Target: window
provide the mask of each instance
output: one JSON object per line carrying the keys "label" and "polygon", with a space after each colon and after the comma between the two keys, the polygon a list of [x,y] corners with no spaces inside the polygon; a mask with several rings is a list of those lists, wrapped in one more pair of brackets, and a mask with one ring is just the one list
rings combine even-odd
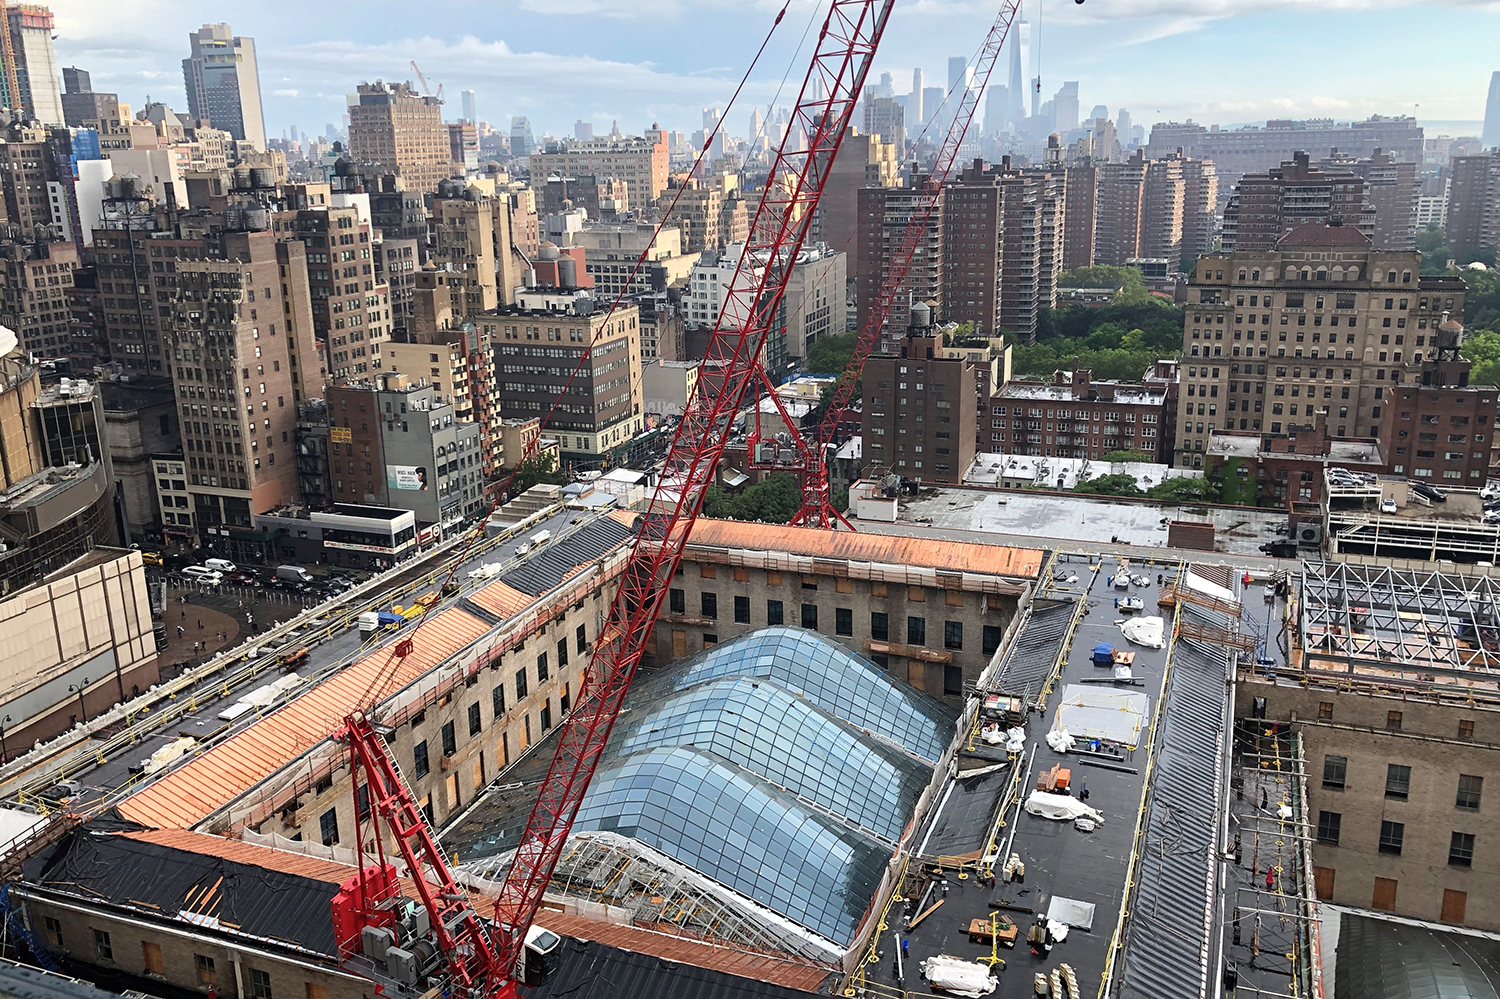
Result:
{"label": "window", "polygon": [[552,726],[552,716],[550,700],[549,698],[542,706],[540,710],[540,722],[542,731],[548,731]]}
{"label": "window", "polygon": [[803,603],[801,606],[801,627],[816,631],[818,618],[818,608],[816,604]]}
{"label": "window", "polygon": [[1341,813],[1326,811],[1319,811],[1317,834],[1317,842],[1333,845],[1338,845],[1340,836],[1341,820]]}
{"label": "window", "polygon": [[1319,703],[1318,718],[1321,720],[1331,720],[1333,717],[1333,702],[1321,701]]}
{"label": "window", "polygon": [[305,984],[306,992],[306,999],[327,999],[327,991],[326,986],[318,985],[309,982]]}
{"label": "window", "polygon": [[501,718],[505,712],[505,697],[503,683],[496,685],[492,691],[492,706],[495,719]]}
{"label": "window", "polygon": [[1400,800],[1407,800],[1409,796],[1411,768],[1407,766],[1389,763],[1385,789],[1385,797]]}
{"label": "window", "polygon": [[215,963],[212,957],[194,953],[194,964],[197,975],[198,984],[206,988],[215,987],[217,983]]}
{"label": "window", "polygon": [[1474,721],[1471,719],[1460,719],[1458,723],[1457,737],[1461,739],[1472,739],[1474,735]]}
{"label": "window", "polygon": [[339,835],[336,810],[331,807],[321,815],[319,819],[320,834],[323,845],[331,846],[337,843],[339,839]]}
{"label": "window", "polygon": [[736,623],[747,624],[750,622],[750,602],[747,596],[736,595],[734,598],[734,619]]}
{"label": "window", "polygon": [[1402,728],[1403,712],[1393,710],[1388,712],[1387,723],[1386,727],[1388,731],[1400,731]]}
{"label": "window", "polygon": [[548,655],[544,652],[539,654],[536,660],[536,672],[539,685],[544,683],[548,680],[549,674]]}
{"label": "window", "polygon": [[92,930],[96,948],[97,956],[102,959],[109,960],[113,959],[112,949],[110,935],[107,931],[96,929]]}
{"label": "window", "polygon": [[61,922],[57,919],[49,916],[44,918],[44,930],[46,938],[50,944],[60,949],[64,947]]}
{"label": "window", "polygon": [[1003,636],[1003,630],[1000,626],[984,625],[982,629],[982,651],[984,655],[991,655],[998,649]]}
{"label": "window", "polygon": [[526,670],[516,670],[514,675],[515,683],[516,697],[518,701],[522,700],[527,696],[528,688]]}
{"label": "window", "polygon": [[889,639],[889,621],[888,614],[883,612],[872,612],[870,616],[870,626],[871,636],[873,640],[885,641]]}
{"label": "window", "polygon": [[782,600],[767,600],[767,621],[768,625],[780,625],[784,623],[784,608]]}
{"label": "window", "polygon": [[250,999],[272,999],[271,979],[269,973],[253,967],[250,971]]}
{"label": "window", "polygon": [[414,760],[414,777],[419,778],[426,776],[430,771],[430,767],[427,741],[423,740],[415,745],[413,750]]}
{"label": "window", "polygon": [[963,623],[956,621],[945,621],[944,632],[944,648],[951,650],[961,650],[963,646]]}
{"label": "window", "polygon": [[577,627],[575,634],[575,651],[579,654],[584,654],[587,650],[587,634],[585,625],[581,624]]}
{"label": "window", "polygon": [[852,610],[848,608],[836,608],[835,612],[836,618],[835,624],[836,634],[840,636],[852,636]]}
{"label": "window", "polygon": [[1388,821],[1382,821],[1379,840],[1379,853],[1401,855],[1404,837],[1404,823]]}
{"label": "window", "polygon": [[1347,767],[1347,757],[1328,755],[1325,759],[1323,773],[1322,785],[1325,789],[1344,790]]}
{"label": "window", "polygon": [[925,644],[925,618],[921,617],[909,616],[907,622],[907,644],[920,646]]}
{"label": "window", "polygon": [[1471,867],[1473,859],[1475,836],[1471,834],[1454,831],[1451,835],[1448,863],[1450,866]]}
{"label": "window", "polygon": [[568,645],[565,638],[558,641],[556,645],[559,669],[563,669],[569,664],[568,649]]}
{"label": "window", "polygon": [[703,592],[700,596],[700,603],[702,616],[712,619],[717,619],[717,598],[715,593],[709,592]]}
{"label": "window", "polygon": [[1478,810],[1480,806],[1483,778],[1479,776],[1459,774],[1456,802],[1456,808],[1471,810]]}
{"label": "window", "polygon": [[456,731],[454,722],[450,720],[442,726],[441,733],[442,748],[444,756],[453,756],[456,752]]}
{"label": "window", "polygon": [[468,707],[468,730],[470,736],[474,736],[480,733],[482,729],[481,710],[480,704],[476,702]]}
{"label": "window", "polygon": [[681,589],[671,589],[669,592],[669,612],[675,614],[685,614],[685,592]]}
{"label": "window", "polygon": [[142,945],[144,972],[149,975],[164,975],[164,970],[162,952],[159,944],[143,940]]}

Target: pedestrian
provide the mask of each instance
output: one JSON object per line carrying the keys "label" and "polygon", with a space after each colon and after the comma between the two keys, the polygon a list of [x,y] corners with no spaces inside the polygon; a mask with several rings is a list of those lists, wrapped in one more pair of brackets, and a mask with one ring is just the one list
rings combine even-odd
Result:
{"label": "pedestrian", "polygon": [[203,625],[201,619],[197,619],[197,626],[198,630],[203,630]]}
{"label": "pedestrian", "polygon": [[180,625],[176,627],[178,639],[181,639],[184,634],[184,628]]}
{"label": "pedestrian", "polygon": [[902,957],[905,958],[909,955],[909,939],[903,938],[901,943]]}
{"label": "pedestrian", "polygon": [[1268,866],[1265,877],[1265,886],[1267,891],[1274,891],[1275,883],[1275,871],[1274,866]]}
{"label": "pedestrian", "polygon": [[184,609],[181,613],[181,619],[185,621],[186,614],[185,616],[185,611]]}
{"label": "pedestrian", "polygon": [[1087,787],[1086,777],[1080,777],[1080,785],[1079,800],[1085,802],[1088,800],[1090,792]]}

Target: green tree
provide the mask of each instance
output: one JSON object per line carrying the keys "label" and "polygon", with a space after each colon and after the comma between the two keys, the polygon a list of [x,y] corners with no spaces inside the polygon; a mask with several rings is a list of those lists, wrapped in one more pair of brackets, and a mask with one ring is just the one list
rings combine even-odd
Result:
{"label": "green tree", "polygon": [[1173,477],[1151,487],[1146,492],[1151,498],[1169,502],[1181,503],[1200,502],[1219,502],[1220,491],[1213,482],[1205,479],[1182,477]]}
{"label": "green tree", "polygon": [[835,510],[842,512],[846,512],[849,508],[849,491],[847,487],[842,486],[832,490],[831,494],[830,501]]}
{"label": "green tree", "polygon": [[705,496],[703,512],[707,517],[783,524],[788,523],[800,508],[802,499],[798,480],[791,472],[776,473],[736,494],[730,494],[717,485],[711,486]]}
{"label": "green tree", "polygon": [[1094,265],[1062,273],[1058,280],[1058,287],[1117,288],[1114,304],[1128,304],[1141,302],[1149,297],[1140,271],[1134,268],[1105,265]]}
{"label": "green tree", "polygon": [[1144,463],[1154,462],[1154,457],[1144,452],[1136,450],[1115,450],[1105,454],[1101,460],[1110,463],[1139,462]]}
{"label": "green tree", "polygon": [[1476,384],[1500,384],[1500,333],[1492,330],[1479,330],[1467,334],[1461,349],[1462,355],[1474,363],[1470,373],[1470,382]]}
{"label": "green tree", "polygon": [[517,495],[538,484],[564,485],[570,481],[569,476],[558,468],[556,452],[545,452],[534,455],[520,464],[511,486],[511,495]]}
{"label": "green tree", "polygon": [[850,333],[822,336],[814,340],[807,350],[804,366],[807,371],[812,373],[838,375],[846,369],[857,338],[857,333]]}
{"label": "green tree", "polygon": [[1137,486],[1136,480],[1133,476],[1121,473],[1104,475],[1080,481],[1074,487],[1074,492],[1102,495],[1130,497],[1139,497],[1145,495]]}
{"label": "green tree", "polygon": [[1445,232],[1442,226],[1432,223],[1416,236],[1417,249],[1422,253],[1421,273],[1425,275],[1435,275],[1444,273],[1448,267],[1448,262],[1452,254],[1447,242]]}
{"label": "green tree", "polygon": [[1458,266],[1464,266],[1471,263],[1481,263],[1488,267],[1492,268],[1496,265],[1497,257],[1500,257],[1500,249],[1493,245],[1484,244],[1474,247],[1461,254],[1457,260]]}
{"label": "green tree", "polygon": [[1462,321],[1469,330],[1500,329],[1500,274],[1494,271],[1465,270],[1460,273],[1466,289]]}

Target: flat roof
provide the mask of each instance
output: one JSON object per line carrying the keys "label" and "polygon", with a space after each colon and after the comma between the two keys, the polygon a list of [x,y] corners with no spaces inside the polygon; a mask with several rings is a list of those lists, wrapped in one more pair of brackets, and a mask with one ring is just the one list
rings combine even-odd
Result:
{"label": "flat roof", "polygon": [[412,512],[408,510],[351,504],[334,504],[329,512],[343,516],[360,517],[393,521],[404,516],[410,516]]}
{"label": "flat roof", "polygon": [[1082,494],[942,487],[915,498],[901,498],[899,524],[912,524],[920,518],[929,518],[932,532],[940,536],[945,529],[1005,535],[1004,541],[1022,538],[1084,544],[1112,542],[1149,548],[1166,547],[1168,522],[1174,519],[1214,523],[1216,550],[1226,553],[1261,556],[1260,545],[1286,538],[1276,530],[1287,523],[1284,511],[1253,508],[1190,504],[1167,504],[1149,500],[1128,500]]}

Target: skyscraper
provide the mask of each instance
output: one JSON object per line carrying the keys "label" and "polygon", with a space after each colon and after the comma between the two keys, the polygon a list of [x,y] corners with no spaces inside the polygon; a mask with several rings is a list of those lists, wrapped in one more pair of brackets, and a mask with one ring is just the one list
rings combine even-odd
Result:
{"label": "skyscraper", "polygon": [[1481,140],[1483,146],[1489,148],[1500,146],[1500,71],[1495,71],[1492,75],[1489,88]]}
{"label": "skyscraper", "polygon": [[394,173],[404,179],[407,191],[435,191],[438,182],[450,176],[451,148],[449,133],[441,119],[441,102],[434,96],[418,94],[403,84],[386,84],[378,80],[376,84],[360,83],[357,92],[358,103],[350,105],[349,150],[361,171],[371,178]]}
{"label": "skyscraper", "polygon": [[471,89],[466,89],[461,92],[461,107],[464,120],[472,123],[477,122],[476,97],[475,91]]}
{"label": "skyscraper", "polygon": [[972,72],[967,63],[967,58],[962,56],[956,56],[948,58],[948,90],[950,94],[956,94],[954,107],[958,106],[955,102],[962,97],[962,91],[968,88],[972,81]]}
{"label": "skyscraper", "polygon": [[913,70],[912,88],[907,107],[907,116],[914,129],[919,129],[925,121],[924,100],[924,81],[923,70],[919,67]]}
{"label": "skyscraper", "polygon": [[1015,31],[1011,45],[1010,67],[1008,85],[1012,109],[1017,119],[1025,117],[1025,95],[1028,88],[1028,68],[1030,64],[1030,24],[1023,19],[1013,26]]}
{"label": "skyscraper", "polygon": [[1116,134],[1123,149],[1129,150],[1131,142],[1132,119],[1130,113],[1122,107],[1117,113],[1116,126]]}
{"label": "skyscraper", "polygon": [[575,139],[588,140],[593,138],[593,124],[580,119],[575,121],[573,129]]}
{"label": "skyscraper", "polygon": [[12,6],[7,12],[8,32],[13,54],[19,102],[30,117],[46,125],[63,126],[65,121],[59,84],[59,71],[53,50],[52,35],[54,24],[53,15],[48,8],[31,4]]}
{"label": "skyscraper", "polygon": [[1066,81],[1054,97],[1055,127],[1058,132],[1063,133],[1077,129],[1079,124],[1078,81]]}
{"label": "skyscraper", "polygon": [[535,148],[535,142],[528,116],[512,116],[510,133],[511,141],[511,152],[514,157],[528,157]]}
{"label": "skyscraper", "polygon": [[235,139],[249,142],[255,149],[264,150],[266,142],[254,42],[252,38],[234,36],[228,23],[204,24],[190,36],[191,55],[182,62],[190,115],[196,120],[206,121],[214,128],[229,132]]}

